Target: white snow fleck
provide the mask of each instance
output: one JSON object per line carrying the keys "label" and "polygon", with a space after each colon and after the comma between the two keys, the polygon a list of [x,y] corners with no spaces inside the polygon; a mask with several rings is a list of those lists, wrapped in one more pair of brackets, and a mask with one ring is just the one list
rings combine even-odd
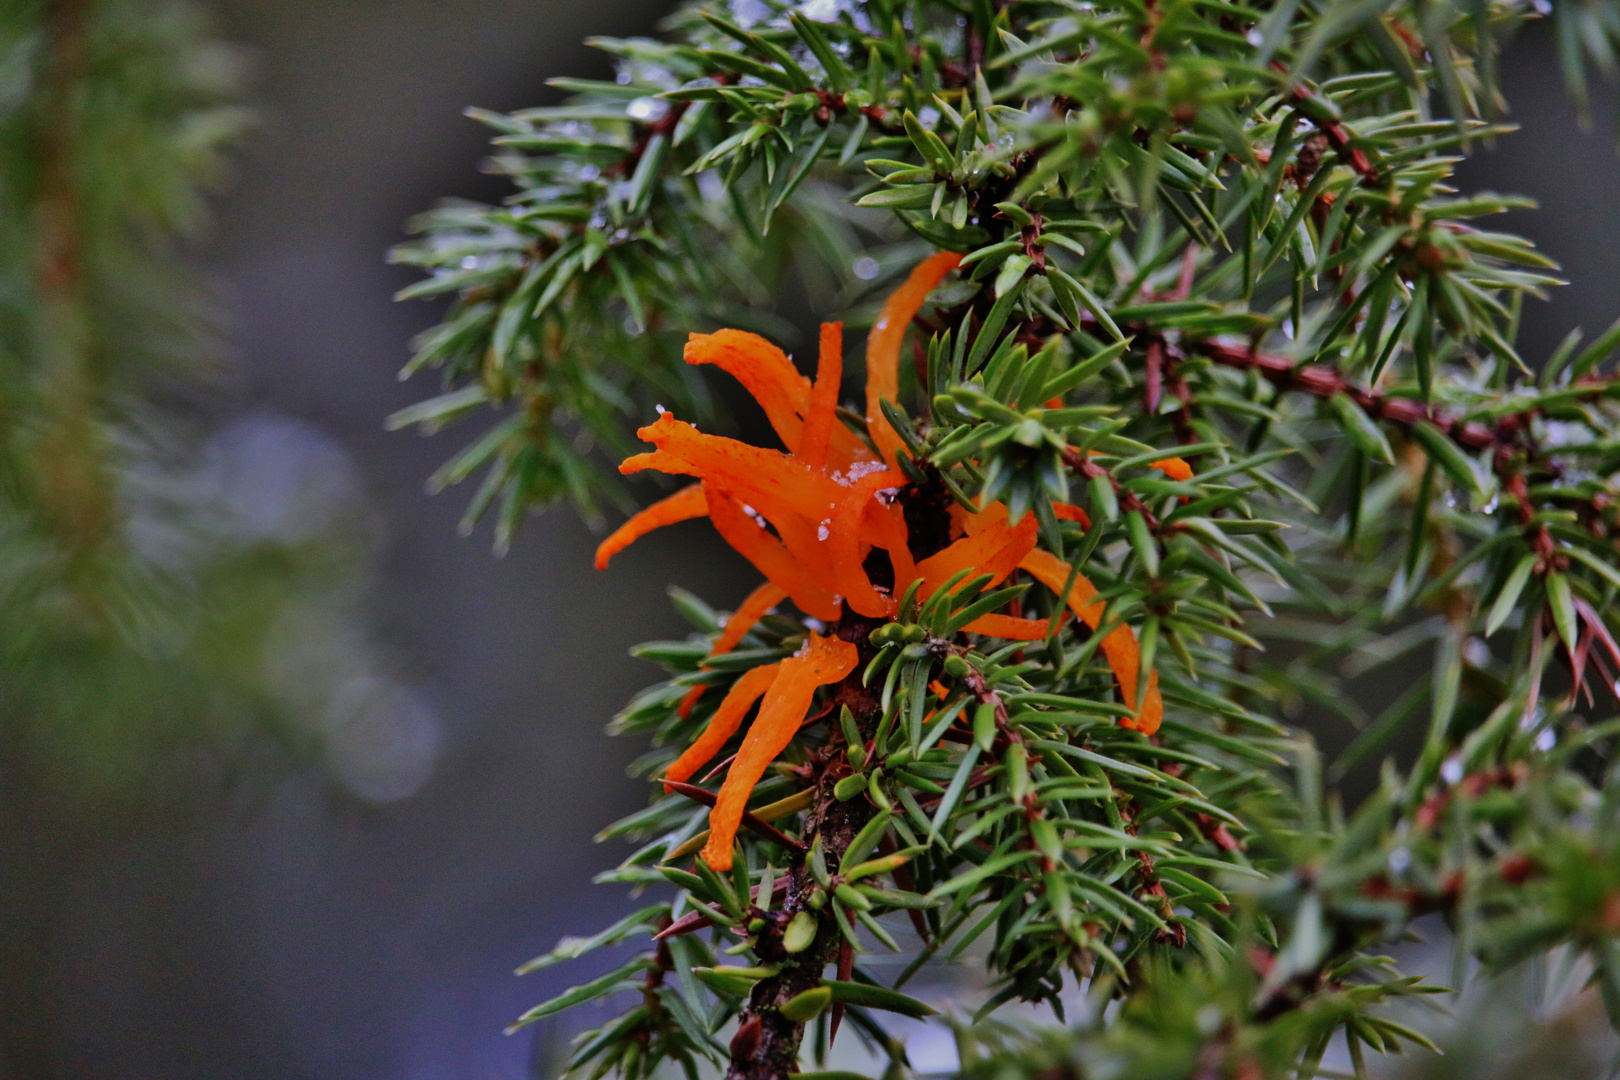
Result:
{"label": "white snow fleck", "polygon": [[834,471],[829,477],[841,486],[847,487],[851,486],[866,475],[883,470],[887,467],[882,461],[876,460],[852,462],[847,472]]}
{"label": "white snow fleck", "polygon": [[647,97],[634,99],[627,107],[627,115],[632,119],[647,123],[655,123],[661,120],[667,114],[669,107],[668,103],[657,98]]}

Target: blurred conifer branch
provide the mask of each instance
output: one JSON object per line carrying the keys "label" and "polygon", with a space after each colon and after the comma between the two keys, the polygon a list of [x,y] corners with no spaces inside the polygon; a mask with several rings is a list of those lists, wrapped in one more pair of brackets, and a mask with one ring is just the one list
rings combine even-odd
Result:
{"label": "blurred conifer branch", "polygon": [[[467,523],[495,506],[502,548],[528,509],[567,496],[589,511],[612,488],[590,461],[593,447],[622,448],[627,414],[656,448],[621,465],[696,478],[604,542],[599,566],[647,530],[703,516],[767,578],[727,619],[682,593],[695,635],[641,650],[672,673],[622,712],[613,728],[654,737],[639,770],[666,783],[649,807],[603,833],[643,844],[607,879],[675,893],[591,939],[568,939],[526,971],[654,934],[647,952],[531,1011],[522,1022],[632,990],[631,1008],[577,1040],[569,1070],[641,1078],[665,1062],[763,1080],[826,1067],[828,1044],[844,1023],[899,1077],[914,1071],[881,1014],[932,1015],[905,986],[970,955],[992,979],[975,1012],[950,1017],[966,1075],[1207,1078],[1313,1076],[1336,1039],[1359,1077],[1371,1056],[1429,1042],[1391,1006],[1435,989],[1378,953],[1422,914],[1448,919],[1459,959],[1498,973],[1558,949],[1620,1019],[1620,828],[1610,767],[1620,650],[1611,627],[1620,574],[1620,390],[1610,372],[1620,327],[1527,359],[1513,345],[1523,302],[1558,284],[1555,265],[1524,240],[1480,223],[1526,201],[1452,186],[1459,152],[1510,132],[1495,82],[1496,50],[1522,23],[1551,15],[1572,91],[1613,63],[1620,7],[1567,4],[1117,2],[780,4],[682,7],[663,41],[600,41],[620,62],[615,83],[562,82],[569,104],[485,118],[517,190],[506,205],[438,210],[399,256],[429,271],[407,294],[455,297],[407,370],[442,368],[445,393],[394,418],[435,428],[495,405],[501,417],[437,478],[483,477]],[[825,324],[813,382],[764,337],[714,326],[754,325],[787,266],[859,282],[813,302],[870,330],[864,407],[842,405],[843,327]],[[763,406],[786,453],[715,436],[693,364],[722,367]],[[1417,653],[1434,669],[1377,717],[1361,715],[1343,682]],[[1422,733],[1409,766],[1387,762],[1370,797],[1347,809],[1340,783],[1408,727]],[[1329,767],[1291,719],[1308,705],[1360,729]],[[1012,1000],[1046,1004],[1071,1026],[1045,1032],[995,1015]]]}
{"label": "blurred conifer branch", "polygon": [[[220,397],[218,321],[192,252],[209,225],[208,193],[223,181],[251,117],[242,104],[243,57],[215,37],[197,8],[168,0],[19,0],[0,9],[0,672],[0,729],[17,803],[37,798],[93,817],[104,795],[124,805],[188,791],[269,761],[285,763],[325,749],[324,723],[266,672],[279,617],[316,599],[349,620],[358,608],[346,578],[369,557],[369,524],[353,490],[342,512],[289,527],[261,491],[248,521],[237,484],[245,440],[260,439],[259,450],[292,449],[296,425],[259,421],[210,439],[205,404]],[[354,657],[343,656],[329,672],[355,674]],[[314,492],[299,495],[306,510],[320,500]]]}
{"label": "blurred conifer branch", "polygon": [[[169,0],[8,0],[0,5],[0,788],[0,857],[7,883],[0,895],[0,1074],[51,1077],[62,1069],[61,971],[76,947],[75,896],[110,846],[127,853],[133,833],[278,775],[291,765],[323,757],[335,778],[361,798],[396,798],[410,791],[380,768],[378,708],[406,695],[376,670],[357,588],[372,539],[361,493],[341,452],[307,426],[260,416],[208,431],[221,396],[217,319],[192,252],[208,223],[207,195],[223,177],[246,125],[240,55],[216,39],[195,7]],[[356,716],[369,738],[356,750]]]}

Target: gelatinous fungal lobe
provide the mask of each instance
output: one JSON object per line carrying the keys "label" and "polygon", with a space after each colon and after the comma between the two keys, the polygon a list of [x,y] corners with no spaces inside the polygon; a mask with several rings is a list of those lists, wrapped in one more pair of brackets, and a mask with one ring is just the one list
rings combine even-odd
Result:
{"label": "gelatinous fungal lobe", "polygon": [[[788,595],[787,591],[768,579],[745,597],[725,623],[722,632],[716,640],[703,667],[709,667],[707,660],[729,653],[757,623]],[[685,720],[707,688],[706,684],[700,684],[691,688],[678,705],[678,715]]]}
{"label": "gelatinous fungal lobe", "polygon": [[700,484],[692,484],[661,500],[652,504],[633,516],[606,538],[595,551],[595,569],[605,570],[611,558],[645,535],[657,529],[683,521],[708,515],[708,505]]}
{"label": "gelatinous fungal lobe", "polygon": [[[1150,735],[1156,732],[1162,720],[1163,708],[1156,671],[1149,671],[1146,691],[1139,709],[1137,701],[1140,649],[1136,636],[1128,626],[1119,625],[1104,638],[1100,647],[1119,685],[1123,702],[1136,716],[1122,718],[1121,724]],[[1019,566],[1056,594],[1062,595],[1065,584],[1072,577],[1074,582],[1063,602],[1091,629],[1097,629],[1105,612],[1105,603],[1094,599],[1098,591],[1084,575],[1073,572],[1071,565],[1046,551],[1034,550],[1025,557]]]}
{"label": "gelatinous fungal lobe", "polygon": [[718,656],[730,652],[757,623],[787,596],[786,590],[768,580],[746,596],[727,620],[709,655]]}
{"label": "gelatinous fungal lobe", "polygon": [[772,582],[778,585],[801,611],[824,621],[836,621],[843,613],[835,593],[803,563],[742,504],[724,492],[716,491],[710,497],[710,518],[722,538]]}
{"label": "gelatinous fungal lobe", "polygon": [[811,390],[809,405],[804,418],[803,436],[794,454],[810,469],[821,470],[828,460],[829,442],[837,423],[836,412],[838,394],[842,379],[842,323],[823,323],[820,330],[817,378]]}
{"label": "gelatinous fungal lobe", "polygon": [[782,661],[736,757],[729,769],[710,814],[710,837],[700,855],[714,870],[727,871],[732,865],[734,839],[751,792],[775,758],[788,746],[806,716],[817,688],[841,681],[854,670],[859,655],[855,644],[833,637],[824,638],[812,632],[797,654]]}
{"label": "gelatinous fungal lobe", "polygon": [[960,263],[962,256],[949,252],[939,252],[925,260],[911,272],[907,280],[887,299],[869,334],[866,358],[867,365],[866,410],[869,433],[886,463],[894,465],[901,441],[881,412],[880,402],[885,399],[897,403],[899,390],[899,356],[905,333],[912,320],[921,309],[931,291]]}
{"label": "gelatinous fungal lobe", "polygon": [[747,670],[733,685],[699,736],[666,770],[665,779],[669,781],[686,781],[700,768],[709,762],[737,731],[750,708],[774,683],[780,669],[780,664],[769,664]]}

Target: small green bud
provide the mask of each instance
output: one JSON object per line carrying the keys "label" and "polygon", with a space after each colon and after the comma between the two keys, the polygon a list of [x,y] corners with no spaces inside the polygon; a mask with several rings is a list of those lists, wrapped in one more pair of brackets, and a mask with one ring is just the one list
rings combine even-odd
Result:
{"label": "small green bud", "polygon": [[867,790],[868,797],[882,810],[886,812],[893,812],[893,806],[883,786],[883,770],[879,768],[872,771]]}
{"label": "small green bud", "polygon": [[747,923],[747,928],[750,933],[757,934],[764,930],[766,926],[765,920],[761,918],[756,918]]}
{"label": "small green bud", "polygon": [[982,751],[989,751],[996,734],[996,714],[994,702],[984,702],[977,708],[973,721],[974,740]]}
{"label": "small green bud", "polygon": [[963,657],[957,654],[951,654],[944,659],[943,668],[945,674],[958,679],[966,677],[972,670],[972,665]]}
{"label": "small green bud", "polygon": [[1009,792],[1014,802],[1021,802],[1031,789],[1028,767],[1028,751],[1022,742],[1016,742],[1008,747],[1005,760],[1009,784]]}
{"label": "small green bud", "polygon": [[806,857],[806,864],[816,882],[825,888],[830,882],[830,878],[822,849],[821,838],[818,833]]}
{"label": "small green bud", "polygon": [[834,891],[837,899],[847,907],[863,911],[871,910],[872,905],[870,900],[856,890],[851,884],[841,883],[836,886]]}
{"label": "small green bud", "polygon": [[840,727],[848,744],[853,747],[863,745],[865,741],[861,734],[852,712],[846,704],[840,707],[839,717]]}
{"label": "small green bud", "polygon": [[858,772],[863,769],[866,759],[866,755],[864,747],[858,744],[850,744],[846,750],[846,757],[852,767]]}
{"label": "small green bud", "polygon": [[804,1023],[814,1018],[827,1008],[831,1002],[832,992],[828,986],[818,986],[804,991],[780,1006],[779,1011],[784,1018],[796,1023]]}
{"label": "small green bud", "polygon": [[783,932],[783,949],[790,954],[795,954],[803,951],[812,944],[817,934],[818,924],[816,919],[810,912],[802,910],[796,913]]}
{"label": "small green bud", "polygon": [[811,893],[807,901],[810,908],[814,910],[820,910],[825,907],[827,900],[826,892],[819,889]]}
{"label": "small green bud", "polygon": [[1048,859],[1054,862],[1061,862],[1063,858],[1063,848],[1055,825],[1049,818],[1038,818],[1030,823],[1031,836],[1037,848]]}
{"label": "small green bud", "polygon": [[846,802],[865,791],[868,784],[868,778],[863,774],[858,773],[845,777],[836,783],[833,793],[839,802]]}

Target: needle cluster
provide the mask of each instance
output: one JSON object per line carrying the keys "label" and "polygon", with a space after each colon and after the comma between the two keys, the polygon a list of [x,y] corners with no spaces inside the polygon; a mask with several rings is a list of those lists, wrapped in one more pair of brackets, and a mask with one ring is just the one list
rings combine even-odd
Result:
{"label": "needle cluster", "polygon": [[[696,480],[608,538],[598,565],[649,529],[704,516],[766,579],[730,617],[677,593],[694,635],[639,650],[670,672],[613,723],[655,743],[636,768],[658,784],[648,808],[604,831],[641,844],[607,879],[665,896],[591,939],[568,939],[527,970],[634,941],[646,951],[526,1014],[521,1023],[626,992],[629,1009],[578,1038],[568,1070],[638,1079],[668,1065],[762,1079],[820,1070],[840,1025],[854,1029],[896,1078],[914,1071],[886,1015],[932,1018],[949,965],[970,960],[988,973],[984,994],[949,1017],[965,1075],[1251,1078],[1313,1075],[1336,1038],[1360,1075],[1369,1057],[1429,1041],[1391,1006],[1434,989],[1378,953],[1422,915],[1444,916],[1459,956],[1495,972],[1560,949],[1620,1015],[1620,825],[1610,764],[1620,648],[1609,625],[1620,588],[1620,387],[1608,370],[1620,327],[1538,358],[1514,347],[1521,306],[1559,283],[1549,258],[1485,221],[1525,201],[1453,186],[1458,153],[1509,132],[1493,77],[1498,45],[1539,11],[1528,4],[1189,1],[764,3],[683,7],[663,40],[597,41],[620,60],[615,83],[566,82],[570,103],[486,119],[517,191],[504,207],[444,207],[401,254],[429,272],[410,292],[456,297],[412,364],[444,369],[446,393],[395,418],[435,427],[496,404],[502,417],[440,475],[485,474],[467,520],[496,505],[502,545],[530,507],[567,495],[589,510],[612,486],[591,447],[622,448],[625,472],[657,471]],[[825,313],[867,324],[864,400],[843,396],[842,328],[825,326],[813,382],[772,343],[787,332],[760,311],[790,270]],[[701,367],[724,369],[764,406],[782,449],[717,436]],[[1617,13],[1601,3],[1553,6],[1573,86],[1585,60],[1609,64]],[[1416,653],[1433,667],[1380,715],[1363,715],[1341,683]],[[1359,727],[1347,750],[1326,765],[1297,720],[1307,708]],[[1041,1004],[1069,1026],[1042,1032],[997,1013],[1015,1001]],[[1369,795],[1350,802],[1344,778],[1387,753]]]}

